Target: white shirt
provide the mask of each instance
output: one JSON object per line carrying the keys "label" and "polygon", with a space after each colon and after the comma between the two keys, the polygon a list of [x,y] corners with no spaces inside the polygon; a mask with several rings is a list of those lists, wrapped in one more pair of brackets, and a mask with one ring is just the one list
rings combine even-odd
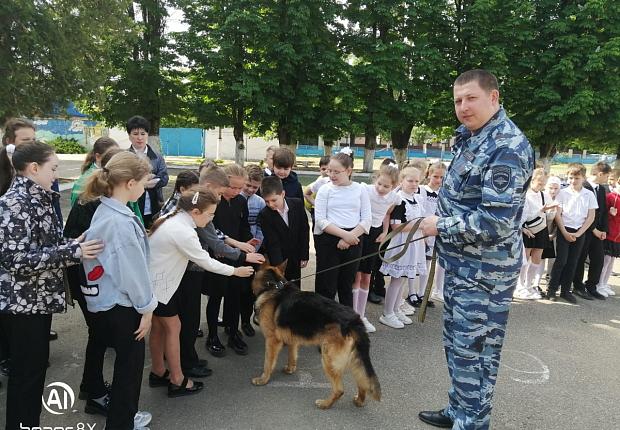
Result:
{"label": "white shirt", "polygon": [[546,216],[542,211],[543,206],[553,201],[551,197],[545,191],[541,191],[544,196],[544,204],[540,191],[538,192],[529,189],[526,193],[526,198],[524,206],[523,217],[523,221],[529,221],[533,220],[537,217],[544,217]]}
{"label": "white shirt", "polygon": [[354,182],[346,186],[337,186],[330,182],[320,188],[315,199],[315,224],[314,233],[318,235],[322,234],[326,227],[333,224],[340,228],[347,229],[352,229],[359,225],[363,227],[365,234],[369,232],[372,219],[370,201],[368,196],[361,184]]}
{"label": "white shirt", "polygon": [[389,208],[394,205],[398,205],[401,203],[401,199],[398,193],[393,190],[383,196],[382,196],[377,193],[375,185],[367,184],[362,184],[368,195],[371,207],[371,227],[379,227],[383,224],[383,220]]}
{"label": "white shirt", "polygon": [[188,263],[192,261],[205,270],[230,277],[234,271],[234,267],[222,263],[210,257],[207,251],[202,248],[197,234],[195,230],[196,226],[192,218],[188,213],[182,211],[163,222],[149,239],[150,253],[150,270],[151,280],[155,296],[159,302],[167,304],[179,286]]}
{"label": "white shirt", "polygon": [[569,187],[562,189],[556,199],[562,209],[562,219],[565,227],[576,229],[580,229],[587,217],[589,209],[598,209],[598,204],[596,198],[593,192],[583,187],[579,192],[574,191],[569,185]]}
{"label": "white shirt", "polygon": [[310,190],[311,190],[313,194],[316,194],[321,187],[327,183],[331,182],[330,181],[329,177],[320,177],[308,186]]}
{"label": "white shirt", "polygon": [[289,218],[288,216],[289,208],[287,204],[286,200],[284,200],[284,207],[282,211],[281,212],[278,208],[277,212],[282,218],[284,222],[288,227],[289,225]]}

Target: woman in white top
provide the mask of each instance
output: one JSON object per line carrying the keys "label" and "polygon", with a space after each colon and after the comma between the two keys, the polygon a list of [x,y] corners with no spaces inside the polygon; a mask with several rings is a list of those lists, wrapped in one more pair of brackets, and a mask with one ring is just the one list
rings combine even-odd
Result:
{"label": "woman in white top", "polygon": [[[208,271],[228,276],[250,277],[253,272],[252,267],[233,267],[212,259],[202,247],[195,229],[205,227],[213,218],[219,198],[213,192],[204,187],[195,187],[180,196],[176,210],[166,216],[159,219],[152,227],[149,240],[151,252],[150,269],[154,293],[159,303],[154,313],[151,335],[149,341],[152,363],[149,385],[153,387],[168,386],[168,397],[175,397],[197,393],[202,389],[203,383],[190,381],[183,374],[180,362],[180,349],[179,337],[181,325],[178,315],[178,289],[189,260]],[[164,355],[169,368],[165,369]]]}
{"label": "woman in white top", "polygon": [[339,153],[331,158],[328,168],[328,172],[331,182],[324,185],[319,189],[315,201],[315,228],[316,270],[315,291],[324,296],[333,299],[338,292],[339,303],[353,307],[352,286],[360,262],[353,263],[321,273],[326,269],[361,257],[362,248],[360,239],[362,235],[368,233],[371,225],[371,208],[368,195],[361,184],[350,181],[353,167],[353,159],[345,153]]}

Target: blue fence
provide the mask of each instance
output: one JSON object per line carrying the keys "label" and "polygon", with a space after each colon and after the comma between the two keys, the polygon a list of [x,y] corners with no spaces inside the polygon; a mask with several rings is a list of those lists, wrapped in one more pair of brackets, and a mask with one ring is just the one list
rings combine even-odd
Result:
{"label": "blue fence", "polygon": [[203,130],[198,128],[160,128],[160,139],[163,155],[168,156],[185,156],[204,157],[205,152],[204,137]]}

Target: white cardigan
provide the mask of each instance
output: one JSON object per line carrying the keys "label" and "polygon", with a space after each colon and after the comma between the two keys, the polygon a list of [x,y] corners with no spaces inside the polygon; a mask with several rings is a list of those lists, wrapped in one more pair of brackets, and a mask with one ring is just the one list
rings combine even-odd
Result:
{"label": "white cardigan", "polygon": [[160,303],[167,304],[179,286],[187,266],[189,260],[208,271],[230,277],[234,271],[234,267],[222,263],[210,257],[207,251],[202,248],[197,234],[195,230],[196,226],[192,218],[188,213],[181,211],[161,224],[149,239],[149,244],[151,253],[150,264],[151,281],[155,296]]}

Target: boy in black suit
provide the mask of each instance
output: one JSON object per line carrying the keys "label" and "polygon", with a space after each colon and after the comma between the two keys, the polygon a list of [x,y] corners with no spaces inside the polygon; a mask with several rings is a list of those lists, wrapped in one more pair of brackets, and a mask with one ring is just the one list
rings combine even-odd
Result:
{"label": "boy in black suit", "polygon": [[[261,194],[267,206],[260,211],[256,222],[261,227],[264,237],[262,251],[268,258],[271,265],[278,265],[287,260],[285,278],[289,280],[299,279],[301,275],[301,268],[306,267],[309,257],[309,229],[308,218],[302,200],[298,198],[285,197],[285,192],[280,178],[276,176],[271,176],[263,179],[261,186]],[[300,288],[300,280],[294,283]]]}

